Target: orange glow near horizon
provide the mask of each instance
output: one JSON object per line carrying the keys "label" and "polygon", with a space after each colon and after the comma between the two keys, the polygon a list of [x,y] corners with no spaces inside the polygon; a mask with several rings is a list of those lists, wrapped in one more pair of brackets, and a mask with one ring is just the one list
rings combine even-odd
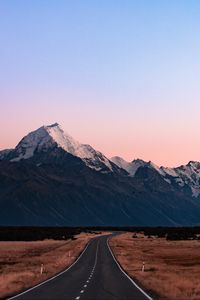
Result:
{"label": "orange glow near horizon", "polygon": [[[192,136],[185,138],[184,133],[180,134],[176,136],[170,135],[170,131],[164,135],[156,135],[149,131],[154,129],[149,127],[146,133],[144,127],[136,130],[128,129],[125,135],[120,126],[114,128],[111,126],[106,128],[101,126],[96,121],[96,126],[90,126],[90,122],[81,125],[81,122],[75,125],[72,120],[68,119],[67,125],[64,119],[61,124],[62,128],[76,139],[82,143],[88,143],[97,150],[101,151],[103,153],[109,158],[113,156],[119,156],[128,161],[131,161],[138,158],[147,161],[151,160],[151,161],[160,166],[176,167],[183,164],[187,164],[190,160],[200,161],[200,139],[197,139]],[[26,128],[26,124],[21,123],[15,124],[15,122],[10,121],[10,127],[5,130],[5,127],[0,126],[0,134],[1,138],[0,143],[0,149],[10,148],[14,148],[23,136],[45,124],[39,121],[37,125],[35,121]],[[56,120],[49,120],[46,125],[53,123]]]}
{"label": "orange glow near horizon", "polygon": [[129,161],[138,158],[169,167],[185,164],[192,160],[200,161],[200,119],[199,115],[200,109],[200,41],[199,37],[200,27],[200,1],[79,1],[1,1],[0,34],[1,38],[0,107],[0,149],[15,147],[22,137],[41,126],[58,122],[66,132],[82,143],[89,144],[109,157],[117,155]]}

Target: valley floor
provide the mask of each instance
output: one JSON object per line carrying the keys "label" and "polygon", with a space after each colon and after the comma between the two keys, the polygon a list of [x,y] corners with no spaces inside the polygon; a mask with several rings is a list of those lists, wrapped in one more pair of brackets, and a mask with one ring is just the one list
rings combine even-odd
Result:
{"label": "valley floor", "polygon": [[[153,237],[149,238],[140,233],[135,235],[134,233],[125,233],[110,239],[110,245],[117,259],[126,272],[142,287],[154,295],[154,299],[171,300],[200,300],[200,241],[167,241],[163,238],[159,238]],[[142,271],[143,261],[145,264],[144,271]],[[134,235],[138,237],[133,238]]]}
{"label": "valley floor", "polygon": [[[90,239],[98,235],[86,233],[82,233],[77,235],[75,240],[67,240],[63,241],[49,240],[29,242],[13,242],[9,241],[5,242],[1,241],[0,244],[0,298],[3,298],[19,292],[29,287],[31,287],[61,271],[73,263],[73,262],[80,254]],[[43,274],[41,274],[41,264],[43,264]]]}

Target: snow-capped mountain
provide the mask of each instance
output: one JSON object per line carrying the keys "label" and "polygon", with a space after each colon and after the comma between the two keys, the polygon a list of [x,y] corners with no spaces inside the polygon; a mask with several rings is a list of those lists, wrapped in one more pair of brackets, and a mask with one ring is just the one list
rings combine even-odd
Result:
{"label": "snow-capped mountain", "polygon": [[157,170],[158,172],[160,168],[151,162],[152,161],[146,162],[140,159],[136,159],[131,162],[128,162],[122,158],[117,156],[114,157],[113,156],[110,160],[120,167],[121,168],[125,169],[129,174],[130,176],[134,176],[137,171],[140,167],[149,167]]}
{"label": "snow-capped mountain", "polygon": [[118,156],[113,156],[115,157],[110,158],[110,160],[121,168],[122,168],[128,172],[130,175],[129,169],[130,165],[131,164],[122,158]]}
{"label": "snow-capped mountain", "polygon": [[130,177],[134,177],[136,174],[139,168],[149,168],[156,171],[162,178],[165,182],[190,194],[194,197],[199,197],[200,193],[200,162],[190,161],[187,165],[183,165],[175,168],[159,167],[150,161],[146,162],[140,159],[136,159],[131,162],[128,162],[122,158],[117,156],[113,157],[109,160],[105,155],[86,144],[82,144],[74,139],[73,137],[63,131],[59,124],[56,123],[48,126],[43,126],[36,130],[30,133],[21,140],[15,149],[7,149],[0,152],[0,160],[8,160],[12,162],[19,162],[22,160],[28,160],[35,156],[35,154],[46,153],[50,150],[61,149],[67,153],[79,158],[86,164],[86,166],[102,173],[115,173],[124,175]]}
{"label": "snow-capped mountain", "polygon": [[85,144],[81,144],[68,134],[64,132],[57,122],[56,123],[48,126],[43,126],[36,130],[30,133],[21,140],[14,150],[8,150],[0,151],[0,159],[4,159],[6,156],[9,157],[11,162],[17,162],[23,159],[28,159],[34,156],[35,153],[44,152],[54,148],[54,147],[58,147],[71,154],[82,159],[88,167],[95,169],[97,171],[107,172],[111,172],[117,167],[100,152],[95,150],[89,145]]}
{"label": "snow-capped mountain", "polygon": [[159,167],[152,162],[148,162],[138,159],[128,162],[118,156],[109,160],[105,155],[88,145],[82,144],[63,131],[59,125],[56,123],[48,126],[43,126],[24,137],[14,149],[0,151],[0,225],[9,225],[17,226],[22,225],[45,226],[94,226],[98,225],[123,226],[188,226],[199,225],[200,221],[200,163],[191,161],[187,165],[174,168]]}
{"label": "snow-capped mountain", "polygon": [[126,162],[123,158],[115,156],[111,158],[111,162],[112,161],[121,168],[125,169],[129,174],[130,176],[134,177],[137,171],[140,167],[147,167],[151,168],[155,170],[162,176],[164,180],[170,184],[177,185],[182,188],[188,187],[191,189],[192,195],[197,198],[200,194],[200,162],[190,161],[187,165],[183,165],[175,168],[159,167],[150,161],[148,162],[138,159],[131,162]]}
{"label": "snow-capped mountain", "polygon": [[160,170],[162,175],[172,184],[178,184],[179,186],[185,188],[183,187],[189,186],[191,189],[192,193],[194,197],[198,197],[200,194],[200,162],[190,161],[187,165],[183,165],[179,167],[173,168],[169,168],[161,167]]}

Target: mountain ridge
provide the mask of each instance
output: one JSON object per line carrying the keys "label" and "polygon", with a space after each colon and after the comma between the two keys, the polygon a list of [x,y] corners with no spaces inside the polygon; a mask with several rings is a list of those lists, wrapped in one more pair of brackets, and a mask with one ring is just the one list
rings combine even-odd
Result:
{"label": "mountain ridge", "polygon": [[56,146],[77,157],[81,158],[90,168],[94,168],[98,171],[107,172],[113,172],[113,168],[119,171],[119,168],[115,165],[108,159],[99,151],[97,151],[88,144],[82,144],[77,141],[71,136],[65,133],[57,122],[53,124],[41,127],[27,134],[17,145],[14,149],[0,151],[0,159],[4,159],[7,157],[10,161],[15,162],[33,157],[35,152],[45,151]]}
{"label": "mountain ridge", "polygon": [[111,160],[112,161],[120,167],[125,169],[129,174],[130,176],[134,176],[138,169],[138,168],[146,166],[153,168],[162,176],[163,176],[164,180],[170,184],[173,182],[178,184],[182,187],[182,186],[187,185],[191,188],[193,196],[197,198],[200,194],[200,162],[194,161],[189,161],[188,164],[173,168],[163,167],[164,166],[159,167],[150,161],[148,162],[138,159],[131,162],[126,161],[120,157],[112,157]]}
{"label": "mountain ridge", "polygon": [[41,127],[25,136],[18,144],[15,149],[0,151],[0,225],[27,225],[41,226],[45,225],[88,226],[186,226],[200,225],[200,200],[199,189],[200,163],[191,161],[187,165],[174,168],[159,167],[152,163],[137,159],[129,163],[119,157],[114,162],[89,145],[81,144],[63,131],[56,122],[55,124]]}

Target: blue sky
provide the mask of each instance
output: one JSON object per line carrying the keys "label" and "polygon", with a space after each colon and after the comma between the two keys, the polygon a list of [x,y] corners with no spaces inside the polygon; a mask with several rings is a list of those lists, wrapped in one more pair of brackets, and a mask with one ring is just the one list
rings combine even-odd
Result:
{"label": "blue sky", "polygon": [[62,1],[42,0],[38,1],[0,0],[0,102],[2,108],[0,118],[0,148],[13,147],[24,134],[42,125],[57,121],[70,133],[83,142],[89,143],[109,156],[118,154],[129,160],[138,157],[161,164],[175,165],[191,159],[200,160],[199,116],[200,106],[200,90],[199,86],[200,70],[200,1],[170,1],[141,0],[123,1],[94,1]]}

